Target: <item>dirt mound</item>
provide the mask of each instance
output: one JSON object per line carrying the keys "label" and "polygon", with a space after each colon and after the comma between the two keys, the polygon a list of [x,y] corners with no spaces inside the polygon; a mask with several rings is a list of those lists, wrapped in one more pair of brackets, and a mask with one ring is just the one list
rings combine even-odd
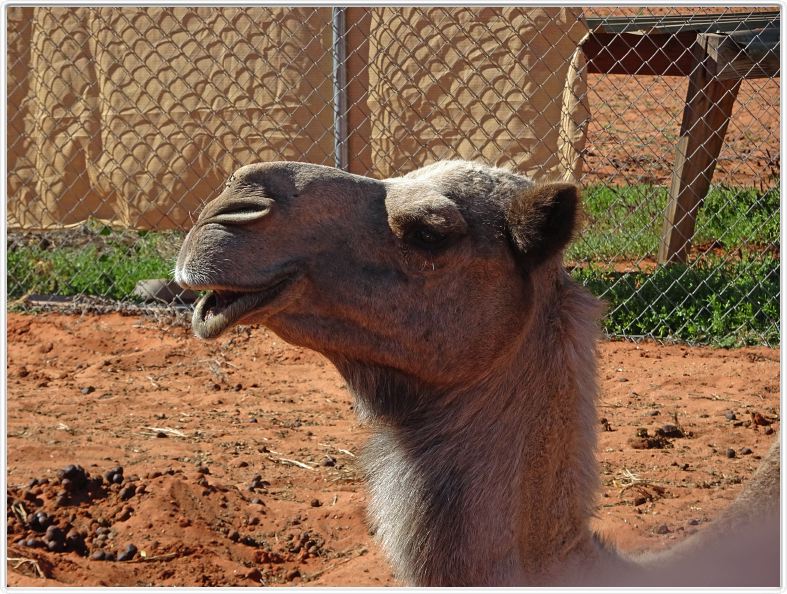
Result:
{"label": "dirt mound", "polygon": [[[11,557],[31,559],[16,570],[32,577],[45,577],[64,583],[93,582],[97,572],[104,575],[93,583],[100,585],[122,584],[147,585],[199,585],[203,586],[281,584],[310,579],[324,562],[342,557],[326,546],[324,536],[305,526],[303,517],[275,518],[268,514],[264,500],[266,482],[257,478],[245,489],[211,480],[208,468],[203,466],[189,472],[172,469],[125,477],[122,467],[115,467],[102,474],[91,474],[78,465],[70,465],[51,477],[32,479],[25,487],[11,487],[8,492],[8,529]],[[199,558],[200,571],[195,574],[189,557]],[[106,565],[100,572],[94,570],[96,561],[118,562]],[[44,551],[64,555],[40,555]]]}

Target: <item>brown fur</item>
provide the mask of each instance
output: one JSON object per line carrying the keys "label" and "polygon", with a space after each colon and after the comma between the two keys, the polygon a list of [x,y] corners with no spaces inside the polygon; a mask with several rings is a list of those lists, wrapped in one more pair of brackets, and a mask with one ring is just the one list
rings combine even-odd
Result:
{"label": "brown fur", "polygon": [[[286,340],[324,353],[336,366],[357,398],[359,412],[375,429],[363,458],[370,490],[369,511],[374,528],[400,579],[416,585],[654,585],[668,582],[663,566],[676,561],[667,557],[650,559],[658,571],[621,557],[598,541],[588,528],[599,478],[595,460],[596,343],[602,306],[562,270],[562,251],[576,230],[579,213],[577,188],[566,184],[535,185],[510,171],[455,160],[426,167],[401,178],[378,181],[319,166],[297,163],[273,163],[243,167],[231,178],[223,194],[206,208],[183,244],[175,275],[182,286],[219,291],[196,308],[193,326],[199,335],[212,338],[234,322],[262,322]],[[244,298],[223,309],[226,300],[238,297],[227,291],[243,291]],[[696,584],[688,574],[674,582]]]}

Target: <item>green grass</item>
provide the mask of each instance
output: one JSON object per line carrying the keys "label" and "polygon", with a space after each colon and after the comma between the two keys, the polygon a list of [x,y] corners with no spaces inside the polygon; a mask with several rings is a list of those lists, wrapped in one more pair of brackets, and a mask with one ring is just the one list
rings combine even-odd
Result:
{"label": "green grass", "polygon": [[[614,260],[634,260],[657,253],[669,191],[664,187],[645,185],[620,187],[595,186],[587,187],[583,197],[587,221],[584,231],[567,253],[568,260],[578,262],[594,262]],[[694,244],[699,245],[715,242],[717,246],[728,250],[747,249],[779,244],[779,207],[780,193],[778,187],[762,192],[756,190],[718,186],[711,189],[697,217]]]}
{"label": "green grass", "polygon": [[[647,336],[723,346],[751,344],[779,345],[779,261],[775,256],[779,243],[779,189],[760,192],[752,189],[712,188],[698,217],[695,244],[714,242],[727,256],[707,255],[689,266],[672,265],[649,271],[635,269],[640,258],[657,252],[667,194],[664,188],[646,185],[616,188],[599,186],[587,188],[584,196],[589,225],[570,249],[567,260],[574,264],[571,274],[610,304],[604,327],[612,335]],[[40,234],[8,234],[8,296],[11,301],[27,293],[54,293],[67,296],[86,294],[128,301],[137,280],[169,277],[183,234],[171,232],[151,233],[111,229],[91,221],[80,228]],[[614,260],[630,262],[634,271],[617,273],[607,264]],[[764,253],[762,247],[771,247],[770,253]]]}
{"label": "green grass", "polygon": [[137,281],[144,279],[170,277],[176,252],[172,249],[177,240],[172,233],[153,233],[126,231],[113,231],[103,226],[93,233],[91,229],[81,235],[80,242],[75,242],[72,236],[64,239],[60,233],[46,233],[48,244],[42,245],[38,242],[22,242],[18,245],[9,245],[7,257],[7,285],[10,301],[27,293],[72,296],[83,294],[122,300],[130,298]]}
{"label": "green grass", "polygon": [[766,191],[718,186],[711,189],[698,214],[693,242],[695,246],[712,244],[728,256],[706,255],[687,266],[675,264],[650,271],[638,270],[618,273],[605,264],[612,261],[627,261],[635,265],[643,257],[657,255],[668,191],[662,187],[642,185],[622,187],[593,186],[586,189],[583,197],[587,219],[585,230],[567,253],[567,260],[576,264],[591,263],[573,268],[572,275],[609,303],[609,312],[605,320],[606,330],[612,335],[648,336],[721,346],[736,346],[748,344],[779,345],[779,280],[780,264],[776,256],[780,239],[780,194],[778,186]]}
{"label": "green grass", "polygon": [[592,266],[573,270],[571,275],[609,303],[609,311],[604,321],[606,331],[612,335],[647,336],[726,347],[758,344],[779,345],[779,290],[780,262],[771,255],[756,259],[726,262],[719,258],[710,258],[689,266],[676,264],[658,268],[652,272],[617,272]]}

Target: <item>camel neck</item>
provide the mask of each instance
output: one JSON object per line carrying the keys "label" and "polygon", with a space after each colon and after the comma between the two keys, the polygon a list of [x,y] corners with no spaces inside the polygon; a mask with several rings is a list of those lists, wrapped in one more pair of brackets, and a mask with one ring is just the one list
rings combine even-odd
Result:
{"label": "camel neck", "polygon": [[[392,422],[379,422],[364,455],[370,491],[370,514],[376,533],[401,580],[418,585],[539,585],[554,582],[553,566],[572,564],[572,559],[592,557],[594,544],[588,525],[598,480],[595,459],[595,345],[598,304],[573,284],[561,293],[560,317],[548,313],[535,323],[521,347],[500,369],[474,385],[431,400],[419,394],[421,405],[415,413]],[[376,382],[350,382],[354,389],[372,389]],[[358,394],[361,400],[375,399],[377,394]],[[402,401],[414,400],[412,394],[401,394]]]}

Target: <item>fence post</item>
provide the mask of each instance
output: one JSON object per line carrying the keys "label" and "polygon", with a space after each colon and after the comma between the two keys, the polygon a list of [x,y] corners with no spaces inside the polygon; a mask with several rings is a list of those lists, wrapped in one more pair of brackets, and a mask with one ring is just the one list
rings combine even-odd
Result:
{"label": "fence post", "polygon": [[659,263],[686,262],[694,233],[696,216],[703,200],[708,192],[740,85],[741,79],[723,80],[718,77],[719,63],[708,55],[706,35],[699,35],[693,49],[696,65],[690,76],[679,140],[677,144],[669,200],[665,214],[658,258]]}
{"label": "fence post", "polygon": [[344,170],[348,170],[347,129],[347,97],[346,64],[345,8],[333,7],[332,12],[332,23],[333,45],[332,49],[333,65],[333,96],[334,118],[334,153],[335,167]]}

